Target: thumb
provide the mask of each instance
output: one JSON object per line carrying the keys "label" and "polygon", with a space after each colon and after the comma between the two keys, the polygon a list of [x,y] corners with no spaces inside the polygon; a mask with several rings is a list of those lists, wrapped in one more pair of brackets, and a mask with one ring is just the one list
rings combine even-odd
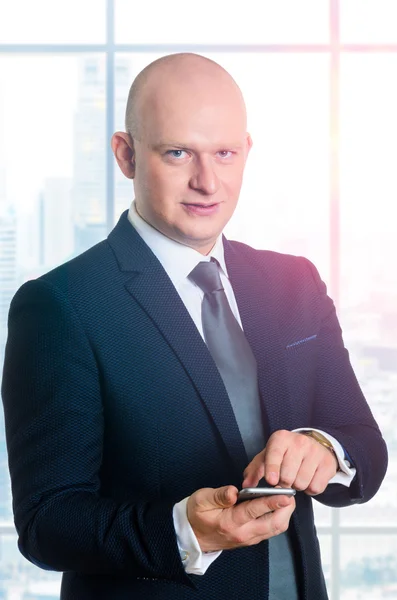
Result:
{"label": "thumb", "polygon": [[227,508],[232,506],[236,503],[238,494],[238,489],[234,486],[228,485],[215,489],[214,496],[213,495],[214,505],[218,508]]}

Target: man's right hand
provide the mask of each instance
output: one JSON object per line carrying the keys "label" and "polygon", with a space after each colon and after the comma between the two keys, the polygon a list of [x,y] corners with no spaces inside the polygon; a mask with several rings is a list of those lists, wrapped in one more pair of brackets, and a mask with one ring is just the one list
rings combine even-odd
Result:
{"label": "man's right hand", "polygon": [[190,496],[187,503],[187,517],[203,552],[210,552],[253,545],[284,532],[288,529],[290,518],[295,508],[295,499],[287,496],[269,496],[246,501],[236,504],[238,492],[237,488],[233,486],[225,486],[220,488],[204,488],[197,491]]}

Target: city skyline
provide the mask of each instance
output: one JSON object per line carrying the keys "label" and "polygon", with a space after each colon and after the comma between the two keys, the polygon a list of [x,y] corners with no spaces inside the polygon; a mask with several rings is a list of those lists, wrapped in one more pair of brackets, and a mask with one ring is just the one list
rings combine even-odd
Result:
{"label": "city skyline", "polygon": [[[68,168],[56,169],[53,177],[49,170],[44,177],[35,179],[33,187],[35,198],[30,211],[22,202],[11,218],[9,214],[0,228],[0,250],[8,245],[8,263],[5,270],[0,271],[0,282],[2,286],[11,263],[14,276],[14,290],[27,279],[35,277],[69,257],[70,248],[72,255],[90,246],[97,234],[98,242],[105,233],[105,205],[106,201],[105,166],[101,178],[95,177],[104,163],[104,125],[105,111],[101,102],[103,81],[87,83],[83,76],[76,88],[76,102],[71,119],[65,119],[72,126],[70,153],[73,159]],[[383,258],[357,264],[356,256],[359,252],[354,238],[344,244],[346,254],[342,254],[341,285],[349,285],[351,303],[341,307],[340,313],[353,360],[364,389],[371,398],[375,398],[373,409],[381,419],[391,447],[391,465],[385,484],[373,504],[360,507],[353,519],[351,510],[341,522],[366,525],[373,516],[374,507],[382,511],[379,519],[382,523],[389,524],[397,513],[397,503],[391,492],[397,487],[397,435],[388,417],[395,409],[397,397],[396,389],[397,365],[395,371],[382,368],[381,345],[390,325],[382,322],[383,309],[379,311],[379,302],[372,298],[374,277],[384,280],[383,299],[397,292],[396,279],[381,276],[379,269],[386,264]],[[311,220],[302,231],[294,232],[294,218],[285,230],[280,226],[282,213],[289,207],[288,200],[274,220],[279,224],[274,230],[272,240],[278,243],[282,251],[307,254],[318,265],[328,259],[328,239],[324,239],[324,232],[314,232]],[[132,185],[117,174],[115,199],[120,210],[127,208],[132,198]],[[259,226],[252,232],[252,203],[242,219],[243,227],[236,224],[235,230],[248,238],[251,232],[256,240],[261,240]],[[116,86],[116,122],[120,123],[123,114],[128,83]],[[96,75],[104,76],[103,60],[93,61],[92,57],[84,57],[73,73],[84,73],[84,65],[90,66],[92,77],[94,63],[100,64]],[[4,482],[6,465],[4,441],[0,436],[0,487]],[[2,187],[6,190],[4,206],[12,206],[17,187],[9,194],[10,184]],[[246,187],[243,194],[252,196],[258,180],[254,179]],[[75,224],[84,231],[76,249]],[[10,499],[8,488],[6,495],[0,496],[0,510]],[[397,306],[394,313],[391,306],[389,320],[397,326]],[[86,225],[93,225],[93,231],[84,237]],[[57,255],[55,250],[61,243],[64,235],[66,241]],[[371,249],[367,244],[362,253],[371,256]],[[11,512],[9,503],[6,521],[11,521]],[[394,257],[390,255],[388,268],[392,269]],[[369,354],[374,341],[381,344]],[[120,70],[129,63],[121,61],[119,65]],[[13,177],[13,170],[7,171],[7,178]],[[66,214],[72,214],[70,221],[66,221]],[[11,288],[6,292],[11,299]],[[254,164],[260,166],[259,157]],[[3,331],[1,347],[5,340]],[[69,176],[64,174],[70,168]],[[28,242],[27,233],[32,237]],[[390,238],[391,248],[394,241]],[[98,202],[90,201],[94,197]],[[83,192],[88,188],[89,194]]]}

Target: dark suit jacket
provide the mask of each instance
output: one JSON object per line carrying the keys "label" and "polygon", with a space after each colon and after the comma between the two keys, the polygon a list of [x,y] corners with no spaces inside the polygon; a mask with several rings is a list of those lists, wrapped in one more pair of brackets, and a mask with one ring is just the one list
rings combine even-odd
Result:
{"label": "dark suit jacket", "polygon": [[[3,395],[15,517],[21,553],[38,566],[63,571],[62,598],[66,600],[138,599],[265,600],[268,594],[268,543],[222,553],[204,576],[186,575],[180,561],[172,519],[172,505],[197,489],[232,484],[240,486],[247,457],[224,385],[203,341],[180,298],[158,260],[128,222],[126,211],[107,239],[76,258],[45,275],[22,286],[11,303],[3,382]],[[347,450],[358,470],[351,488],[331,484],[318,500],[333,507],[366,501],[376,493],[385,472],[387,457],[384,443],[351,368],[333,305],[315,268],[305,259],[251,248],[243,244],[224,240],[225,258],[245,331],[257,360],[267,435],[276,430],[306,426],[320,428],[335,436]],[[326,598],[310,497],[299,492],[290,530],[297,561],[302,599],[315,600]]]}

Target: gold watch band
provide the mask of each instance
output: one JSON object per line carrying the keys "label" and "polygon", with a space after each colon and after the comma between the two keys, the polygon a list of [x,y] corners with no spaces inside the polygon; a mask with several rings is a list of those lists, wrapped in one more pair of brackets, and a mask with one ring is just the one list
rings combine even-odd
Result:
{"label": "gold watch band", "polygon": [[306,431],[301,431],[300,433],[307,436],[311,437],[334,454],[335,454],[335,452],[333,447],[331,443],[325,436],[320,433],[316,431],[310,430]]}

